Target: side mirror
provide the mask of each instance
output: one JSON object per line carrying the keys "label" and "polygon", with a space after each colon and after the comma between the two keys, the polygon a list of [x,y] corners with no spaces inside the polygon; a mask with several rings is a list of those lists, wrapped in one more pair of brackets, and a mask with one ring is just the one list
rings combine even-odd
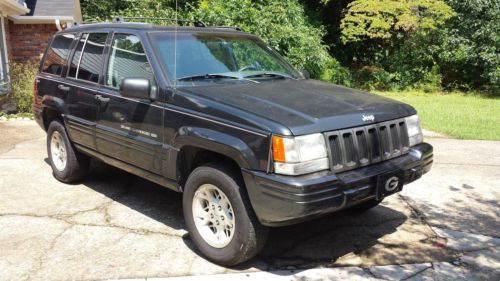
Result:
{"label": "side mirror", "polygon": [[125,78],[121,81],[120,88],[120,94],[124,97],[142,99],[151,99],[151,84],[148,79],[140,78]]}
{"label": "side mirror", "polygon": [[310,79],[311,77],[310,73],[308,72],[310,71],[304,70],[301,71],[302,76],[306,79]]}

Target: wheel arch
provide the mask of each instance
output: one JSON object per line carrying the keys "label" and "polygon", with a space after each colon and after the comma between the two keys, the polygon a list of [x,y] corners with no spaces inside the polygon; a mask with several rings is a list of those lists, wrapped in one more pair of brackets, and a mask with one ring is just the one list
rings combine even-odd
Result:
{"label": "wheel arch", "polygon": [[175,149],[176,153],[170,162],[177,167],[176,172],[176,178],[179,180],[180,186],[183,186],[189,175],[195,168],[207,163],[216,162],[235,169],[237,168],[240,174],[242,168],[250,169],[258,167],[258,161],[252,149],[242,140],[236,137],[218,131],[207,129],[190,127],[184,128],[175,140],[176,147]]}
{"label": "wheel arch", "polygon": [[62,121],[60,122],[64,122],[63,117],[65,111],[64,108],[64,102],[61,98],[49,96],[44,96],[42,101],[43,111],[42,115],[43,119],[44,128],[47,132],[48,127],[52,121],[58,119]]}

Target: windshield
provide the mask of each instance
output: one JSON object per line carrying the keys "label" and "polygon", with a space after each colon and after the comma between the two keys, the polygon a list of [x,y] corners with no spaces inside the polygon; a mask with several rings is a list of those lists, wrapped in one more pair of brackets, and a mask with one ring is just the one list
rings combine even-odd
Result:
{"label": "windshield", "polygon": [[[188,33],[178,32],[177,37],[177,45],[175,46],[175,33],[158,32],[151,35],[153,44],[163,65],[170,79],[176,81],[178,85],[191,85],[195,83],[233,83],[237,81],[255,82],[263,80],[286,79],[296,79],[302,76],[263,42],[254,36],[226,34],[194,33]],[[176,63],[174,59],[176,53]]]}

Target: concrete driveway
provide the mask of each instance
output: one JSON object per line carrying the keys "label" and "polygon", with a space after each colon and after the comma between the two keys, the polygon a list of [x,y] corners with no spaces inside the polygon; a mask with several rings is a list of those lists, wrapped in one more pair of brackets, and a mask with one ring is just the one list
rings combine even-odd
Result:
{"label": "concrete driveway", "polygon": [[500,142],[454,140],[441,138],[426,139],[435,147],[434,169],[421,180],[405,187],[403,192],[386,200],[382,205],[364,214],[339,213],[299,225],[274,229],[264,252],[253,260],[236,268],[225,268],[210,263],[197,254],[185,229],[181,207],[181,195],[96,161],[92,163],[91,174],[85,182],[73,185],[62,184],[53,178],[47,161],[45,134],[33,121],[0,122],[0,280],[70,280],[137,278],[157,278],[191,280],[193,275],[206,275],[201,280],[233,280],[253,278],[263,280],[363,279],[418,280],[500,280],[500,212],[499,208],[500,188]]}

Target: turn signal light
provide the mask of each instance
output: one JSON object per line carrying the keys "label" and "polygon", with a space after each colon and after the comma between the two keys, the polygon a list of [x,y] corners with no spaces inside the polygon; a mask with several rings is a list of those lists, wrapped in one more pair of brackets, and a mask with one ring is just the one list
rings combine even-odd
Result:
{"label": "turn signal light", "polygon": [[284,142],[283,137],[274,135],[276,136],[273,136],[272,141],[273,157],[274,161],[281,162],[286,162],[285,151]]}

